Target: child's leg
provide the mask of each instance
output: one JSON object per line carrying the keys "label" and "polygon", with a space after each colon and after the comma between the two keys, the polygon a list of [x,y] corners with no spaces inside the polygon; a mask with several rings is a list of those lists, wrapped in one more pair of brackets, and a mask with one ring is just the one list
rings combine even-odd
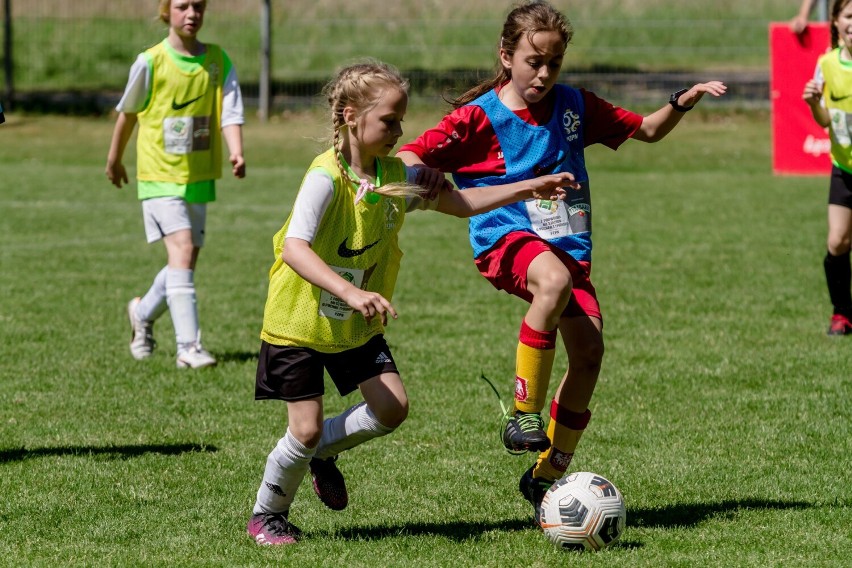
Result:
{"label": "child's leg", "polygon": [[166,296],[174,324],[177,344],[179,349],[183,346],[192,344],[196,341],[199,329],[196,302],[196,293],[194,285],[194,270],[192,264],[195,248],[192,243],[191,229],[183,229],[167,235],[164,239],[168,255],[168,263],[166,279]]}
{"label": "child's leg", "polygon": [[160,317],[167,307],[166,298],[166,283],[167,267],[163,267],[156,276],[151,286],[143,298],[133,298],[128,304],[127,309],[132,332],[130,344],[130,351],[135,359],[140,360],[148,358],[152,353],[156,345],[153,335],[153,322]]}
{"label": "child's leg", "polygon": [[852,310],[852,293],[850,293],[850,284],[852,284],[852,271],[850,267],[850,241],[852,237],[852,209],[840,205],[830,204],[828,210],[828,223],[829,229],[827,241],[827,254],[824,261],[824,265],[830,298],[834,308],[834,313],[839,313],[852,318]]}
{"label": "child's leg", "polygon": [[322,437],[315,455],[316,459],[327,459],[372,439],[386,435],[394,431],[397,426],[388,426],[379,421],[375,414],[366,402],[362,402],[351,407],[339,415],[324,420]]}
{"label": "child's leg", "polygon": [[297,402],[288,402],[288,429],[284,437],[280,439],[268,457],[264,474],[253,510],[254,514],[269,513],[284,514],[288,512],[298,488],[308,469],[309,462],[314,455],[321,435],[322,421],[322,398],[316,398]]}
{"label": "child's leg", "polygon": [[167,266],[164,266],[155,277],[150,287],[146,293],[141,299],[136,308],[136,316],[143,321],[152,322],[158,319],[167,309],[166,294],[166,284]]}
{"label": "child's leg", "polygon": [[314,458],[310,463],[313,487],[316,494],[325,505],[334,510],[344,510],[348,503],[348,493],[343,475],[335,464],[338,454],[370,440],[386,435],[394,431],[407,415],[408,403],[404,388],[398,374],[394,373],[384,373],[378,377],[365,381],[359,385],[365,400],[340,414],[324,421],[321,439]]}
{"label": "child's leg", "polygon": [[573,457],[575,450],[591,416],[588,406],[599,374],[603,352],[602,325],[599,318],[588,316],[562,318],[559,328],[569,357],[569,368],[562,380],[551,404],[551,418],[548,428],[548,436],[552,443],[551,447],[539,455],[537,462],[524,473],[519,484],[519,490],[534,507],[537,521],[541,501],[553,482],[564,475]]}
{"label": "child's leg", "polygon": [[514,410],[516,416],[508,418],[504,429],[503,442],[508,449],[538,451],[546,449],[550,443],[543,429],[540,413],[545,405],[555,352],[556,329],[561,315],[570,300],[572,289],[572,275],[561,259],[551,252],[542,252],[531,261],[527,270],[527,288],[532,294],[531,304],[521,325],[516,362],[516,376]]}
{"label": "child's leg", "polygon": [[342,413],[324,421],[322,435],[316,454],[310,465],[313,488],[320,500],[328,507],[334,510],[342,510],[348,505],[348,495],[344,477],[335,464],[338,454],[370,440],[391,433],[406,419],[408,411],[408,399],[390,350],[382,336],[376,336],[362,346],[323,358],[325,367],[341,395],[348,394],[356,389],[360,389],[365,402],[353,406]]}
{"label": "child's leg", "polygon": [[177,349],[177,365],[181,368],[200,368],[216,365],[216,359],[201,346],[200,328],[198,319],[196,293],[194,282],[194,268],[199,252],[199,247],[193,245],[191,229],[184,229],[166,236],[165,241],[169,257],[166,281],[166,295],[175,330]]}
{"label": "child's leg", "polygon": [[325,420],[316,458],[328,458],[371,439],[388,434],[398,427],[406,418],[408,413],[408,401],[407,394],[392,356],[383,336],[376,336],[362,346],[340,353],[324,357],[324,365],[341,395],[346,395],[359,388],[365,402],[351,407],[339,415]]}
{"label": "child's leg", "polygon": [[604,349],[601,320],[593,317],[577,317],[563,318],[559,325],[569,360],[569,367],[557,390],[551,406],[551,419],[548,429],[548,435],[552,443],[551,448],[540,454],[533,473],[534,477],[553,481],[564,475],[572,459],[577,446],[591,415],[588,408],[599,375]]}

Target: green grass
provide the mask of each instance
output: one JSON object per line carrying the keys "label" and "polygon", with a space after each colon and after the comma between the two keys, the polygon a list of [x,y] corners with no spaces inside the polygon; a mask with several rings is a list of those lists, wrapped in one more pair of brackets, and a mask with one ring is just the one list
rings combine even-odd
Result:
{"label": "green grass", "polygon": [[[605,315],[607,353],[592,409],[594,416],[571,468],[603,473],[620,487],[627,503],[628,523],[621,544],[597,554],[565,554],[552,547],[531,523],[531,511],[515,488],[531,457],[510,457],[497,444],[497,401],[479,376],[484,371],[510,399],[514,351],[524,303],[492,289],[472,267],[464,221],[423,211],[408,216],[401,237],[406,254],[394,301],[401,315],[387,331],[412,402],[410,419],[394,434],[345,453],[339,462],[350,486],[351,506],[340,514],[324,509],[305,482],[291,514],[308,536],[299,546],[272,550],[255,546],[243,532],[267,454],[286,426],[284,404],[253,401],[254,375],[273,234],[286,217],[305,167],[319,146],[313,139],[325,123],[320,114],[300,114],[269,124],[250,123],[245,130],[248,178],[220,182],[220,200],[210,208],[208,238],[196,275],[205,345],[221,359],[219,367],[201,372],[178,371],[168,315],[155,326],[160,347],[146,363],[129,358],[125,303],[144,290],[165,259],[161,246],[146,246],[133,190],[110,187],[102,172],[112,125],[108,120],[13,116],[1,127],[0,182],[0,565],[17,566],[608,566],[847,566],[852,518],[848,490],[850,443],[850,340],[825,337],[829,309],[822,271],[827,179],[772,177],[767,115],[695,113],[656,146],[630,141],[617,152],[592,147],[588,153],[595,205],[595,280]],[[407,134],[414,135],[437,119],[439,111],[425,109],[406,118]],[[358,399],[331,393],[325,407],[333,414]]]}
{"label": "green grass", "polygon": [[[369,55],[392,63],[404,71],[492,70],[496,62],[496,48],[506,14],[515,3],[484,0],[425,2],[362,0],[330,3],[313,0],[277,0],[272,3],[272,77],[277,81],[326,80],[340,64]],[[743,69],[762,71],[768,67],[768,22],[790,20],[797,6],[789,0],[717,0],[710,11],[704,3],[667,0],[599,0],[595,2],[553,2],[571,21],[576,31],[563,69],[570,72],[612,68],[640,71],[715,69],[720,70]],[[32,0],[15,4],[13,24],[15,85],[19,91],[62,89],[123,89],[133,57],[163,37],[166,28],[154,19],[154,9],[132,8],[101,0],[78,0],[60,11],[52,0]],[[200,38],[223,45],[235,62],[243,83],[256,85],[260,74],[259,1],[244,0],[231,3],[211,3]]]}

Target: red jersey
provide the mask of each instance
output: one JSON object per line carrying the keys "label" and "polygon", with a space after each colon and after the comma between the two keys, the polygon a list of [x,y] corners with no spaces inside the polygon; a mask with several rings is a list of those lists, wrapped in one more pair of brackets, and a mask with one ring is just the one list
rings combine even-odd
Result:
{"label": "red jersey", "polygon": [[[483,109],[474,105],[465,105],[449,113],[433,128],[427,130],[415,140],[401,147],[399,151],[409,151],[415,154],[428,166],[444,172],[453,172],[472,177],[505,174],[505,164],[498,139]],[[638,130],[643,120],[643,116],[616,106],[583,89],[578,89],[582,92],[585,106],[584,135],[585,146],[601,143],[615,150]],[[522,119],[531,124],[538,125],[544,124],[549,120],[552,110],[551,97],[537,105],[515,112]]]}

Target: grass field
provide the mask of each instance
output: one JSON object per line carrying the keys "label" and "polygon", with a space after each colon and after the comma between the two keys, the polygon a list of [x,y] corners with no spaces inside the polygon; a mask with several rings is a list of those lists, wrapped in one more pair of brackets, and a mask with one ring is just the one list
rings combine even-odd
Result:
{"label": "grass field", "polygon": [[[627,502],[628,522],[621,544],[597,554],[562,553],[546,542],[515,486],[532,458],[508,456],[497,443],[498,403],[479,375],[491,376],[509,401],[517,332],[525,305],[492,289],[472,268],[464,221],[429,212],[409,215],[401,237],[406,254],[394,301],[401,315],[387,330],[412,401],[411,417],[395,434],[344,454],[339,462],[350,486],[351,506],[340,514],[325,509],[304,483],[291,517],[307,534],[304,543],[283,549],[257,548],[244,531],[267,453],[285,429],[284,405],[253,400],[254,370],[273,234],[284,221],[304,169],[321,145],[312,138],[324,125],[324,116],[306,113],[268,124],[250,123],[245,130],[248,178],[220,182],[220,200],[209,209],[208,240],[196,276],[205,344],[220,360],[220,366],[201,372],[178,371],[168,315],[155,326],[160,348],[143,364],[129,357],[125,304],[144,290],[165,259],[161,246],[145,245],[134,191],[113,189],[102,174],[112,123],[108,120],[13,116],[0,129],[0,531],[0,566],[536,566],[848,566],[852,523],[848,485],[852,435],[850,370],[851,339],[825,337],[830,312],[822,274],[827,180],[820,178],[780,178],[771,176],[768,115],[695,112],[666,140],[653,146],[630,141],[616,153],[593,147],[587,155],[595,203],[595,280],[605,314],[607,349],[590,426],[571,468],[600,472],[619,486]],[[406,117],[406,133],[413,136],[439,117],[436,109]],[[327,413],[339,411],[357,399],[327,396]]]}
{"label": "grass field", "polygon": [[[406,71],[491,70],[496,62],[496,48],[505,16],[516,1],[470,0],[461,3],[445,0],[386,2],[382,0],[274,0],[271,4],[272,34],[271,60],[273,81],[295,82],[327,78],[340,64],[365,55],[385,60]],[[552,2],[567,15],[576,29],[564,66],[566,73],[614,67],[625,71],[766,70],[768,63],[768,23],[791,19],[797,6],[789,0],[717,0],[710,11],[704,3],[667,0],[598,0],[594,2]],[[13,51],[16,88],[22,92],[37,90],[123,89],[134,56],[164,37],[164,28],[155,18],[155,2],[117,2],[106,0],[30,0],[13,3]],[[231,2],[211,2],[200,38],[223,45],[235,62],[243,84],[257,85],[260,73],[259,14],[261,3],[255,0],[235,0]]]}

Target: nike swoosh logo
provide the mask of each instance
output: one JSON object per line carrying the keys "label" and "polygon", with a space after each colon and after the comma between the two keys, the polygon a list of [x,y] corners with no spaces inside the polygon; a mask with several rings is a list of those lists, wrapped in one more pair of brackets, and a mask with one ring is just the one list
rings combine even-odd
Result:
{"label": "nike swoosh logo", "polygon": [[173,98],[172,105],[172,110],[180,110],[201,99],[205,95],[201,95],[197,97],[188,101],[181,103],[177,103]]}
{"label": "nike swoosh logo", "polygon": [[349,258],[361,255],[362,254],[380,242],[380,239],[372,243],[361,248],[355,249],[351,249],[347,247],[348,236],[339,246],[337,251],[339,256],[345,258]]}
{"label": "nike swoosh logo", "polygon": [[840,97],[834,95],[833,91],[831,94],[830,92],[830,99],[835,102],[836,102],[849,98],[851,95],[840,96]]}

